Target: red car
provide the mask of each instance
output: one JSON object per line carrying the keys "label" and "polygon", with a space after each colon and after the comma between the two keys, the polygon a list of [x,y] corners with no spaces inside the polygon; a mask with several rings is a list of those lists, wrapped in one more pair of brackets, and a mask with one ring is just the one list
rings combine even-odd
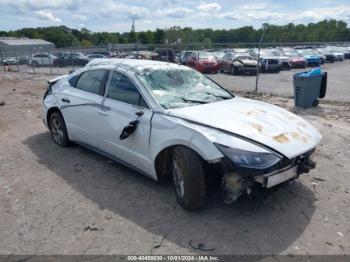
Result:
{"label": "red car", "polygon": [[290,49],[286,49],[288,50],[284,50],[283,54],[289,58],[289,64],[291,68],[306,68],[308,63],[304,57],[299,54],[294,50]]}
{"label": "red car", "polygon": [[220,68],[220,64],[217,60],[211,53],[202,51],[197,51],[199,52],[193,52],[187,62],[187,65],[197,70],[202,73],[218,73],[218,72]]}

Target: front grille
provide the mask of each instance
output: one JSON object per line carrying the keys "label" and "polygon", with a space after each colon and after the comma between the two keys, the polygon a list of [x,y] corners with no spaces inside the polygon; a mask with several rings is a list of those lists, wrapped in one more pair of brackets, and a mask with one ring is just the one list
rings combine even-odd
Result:
{"label": "front grille", "polygon": [[244,65],[245,68],[256,68],[256,65]]}

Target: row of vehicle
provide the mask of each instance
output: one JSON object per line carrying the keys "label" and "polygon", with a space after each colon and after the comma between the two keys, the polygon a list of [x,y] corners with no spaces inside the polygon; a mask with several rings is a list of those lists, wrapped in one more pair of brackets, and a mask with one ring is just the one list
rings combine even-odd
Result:
{"label": "row of vehicle", "polygon": [[173,49],[158,49],[153,52],[147,51],[116,52],[100,51],[96,51],[92,53],[84,54],[80,52],[66,52],[44,53],[39,53],[28,56],[21,56],[20,58],[12,57],[8,57],[1,59],[1,63],[5,65],[20,65],[27,64],[35,67],[44,66],[53,66],[57,67],[72,66],[84,66],[93,59],[98,58],[119,58],[138,59],[142,59],[164,61],[175,62],[175,55]]}
{"label": "row of vehicle", "polygon": [[342,61],[345,59],[350,59],[350,47],[335,47],[330,46],[314,48],[304,47],[293,48],[289,47],[277,48],[265,48],[260,50],[256,48],[250,49],[246,49],[242,48],[238,49],[226,49],[219,51],[212,52],[200,51],[187,51],[180,55],[180,63],[196,69],[201,72],[206,73],[228,72],[232,74],[256,74],[257,70],[261,72],[278,72],[281,70],[288,70],[292,68],[305,68],[309,66],[319,66],[325,63],[332,63],[338,61]]}

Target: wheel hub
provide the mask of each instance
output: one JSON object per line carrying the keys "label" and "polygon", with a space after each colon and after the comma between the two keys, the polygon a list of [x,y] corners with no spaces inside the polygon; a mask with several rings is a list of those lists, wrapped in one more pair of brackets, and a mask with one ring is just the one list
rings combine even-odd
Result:
{"label": "wheel hub", "polygon": [[59,120],[56,117],[52,119],[52,121],[51,128],[53,137],[56,143],[61,144],[63,141],[64,135],[63,131],[62,126]]}

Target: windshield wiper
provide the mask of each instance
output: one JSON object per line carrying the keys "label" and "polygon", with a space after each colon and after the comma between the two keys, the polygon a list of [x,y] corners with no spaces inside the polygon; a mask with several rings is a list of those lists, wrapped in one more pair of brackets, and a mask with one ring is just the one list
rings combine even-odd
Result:
{"label": "windshield wiper", "polygon": [[190,102],[204,104],[209,103],[209,101],[199,100],[192,99],[188,99],[181,97],[182,100],[186,102]]}
{"label": "windshield wiper", "polygon": [[230,99],[233,97],[227,96],[223,96],[212,94],[214,93],[207,92],[207,94],[212,95],[212,96],[226,100],[226,99]]}

